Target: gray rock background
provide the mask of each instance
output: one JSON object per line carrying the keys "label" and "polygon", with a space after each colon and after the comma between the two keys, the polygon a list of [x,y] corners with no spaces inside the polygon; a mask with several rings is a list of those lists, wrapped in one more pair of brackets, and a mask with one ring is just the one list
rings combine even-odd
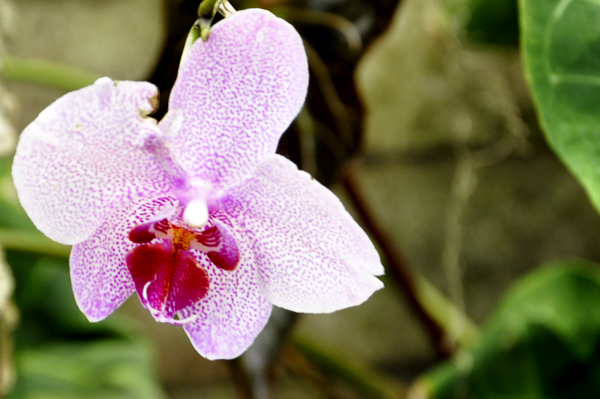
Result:
{"label": "gray rock background", "polygon": [[[55,0],[51,1],[35,0],[18,0],[14,5],[10,23],[14,28],[6,43],[6,51],[12,55],[23,57],[35,57],[68,65],[115,79],[122,80],[140,80],[147,79],[158,61],[165,39],[166,29],[165,22],[165,5],[162,0]],[[8,88],[17,94],[20,104],[17,113],[16,126],[20,131],[31,121],[51,102],[64,93],[58,90],[41,87],[19,82],[9,82]]]}

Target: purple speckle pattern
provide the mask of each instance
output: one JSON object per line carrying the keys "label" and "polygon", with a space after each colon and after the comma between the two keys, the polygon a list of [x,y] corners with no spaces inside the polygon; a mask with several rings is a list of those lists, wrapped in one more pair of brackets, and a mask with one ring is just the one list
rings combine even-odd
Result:
{"label": "purple speckle pattern", "polygon": [[[273,305],[300,312],[325,313],[360,304],[383,285],[375,276],[384,273],[378,255],[370,241],[333,194],[286,159],[274,154],[279,138],[301,108],[308,86],[308,66],[301,38],[288,23],[263,10],[241,11],[215,25],[207,42],[198,39],[182,65],[170,98],[170,111],[160,124],[147,117],[158,90],[150,83],[114,82],[104,77],[91,86],[66,95],[47,108],[22,134],[12,172],[21,203],[36,226],[51,239],[73,246],[70,260],[72,284],[78,306],[91,321],[103,320],[136,290],[156,320],[183,326],[197,352],[210,359],[232,359],[248,348],[267,322]],[[187,204],[196,199],[205,201],[209,210],[209,224],[201,229],[191,229],[181,218]]]}
{"label": "purple speckle pattern", "polygon": [[[186,309],[180,313],[181,318],[186,318],[192,315],[200,315],[196,320],[183,326],[197,352],[209,359],[230,359],[241,355],[250,345],[267,322],[273,305],[260,293],[257,277],[256,263],[250,241],[245,237],[232,233],[238,245],[241,258],[237,267],[234,271],[224,270],[211,263],[206,254],[196,249],[191,250],[196,256],[199,262],[209,272],[210,288],[207,296],[193,306]],[[241,231],[241,229],[229,226],[232,231]],[[222,213],[221,217],[224,221],[228,217]]]}
{"label": "purple speckle pattern", "polygon": [[247,175],[265,154],[274,153],[281,135],[299,112],[305,99],[308,83],[307,61],[301,38],[291,25],[264,10],[251,9],[239,12],[214,26],[206,43],[199,39],[191,49],[189,58],[182,63],[177,80],[170,95],[169,110],[177,115],[174,119],[180,118],[179,129],[169,130],[165,127],[168,144],[175,156],[190,176],[225,187]]}
{"label": "purple speckle pattern", "polygon": [[229,200],[225,205],[225,211],[240,227],[245,235],[253,238],[253,244],[250,248],[254,251],[261,291],[272,304],[294,311],[308,313],[326,313],[362,303],[375,291],[383,287],[381,281],[372,276],[383,274],[383,269],[377,252],[365,233],[350,216],[336,196],[306,173],[298,170],[292,162],[276,154],[265,156],[252,176],[228,191]]}
{"label": "purple speckle pattern", "polygon": [[177,205],[177,201],[170,197],[160,197],[153,199],[149,198],[132,202],[113,212],[97,229],[89,238],[82,242],[73,246],[70,258],[70,269],[72,285],[77,304],[90,321],[99,321],[108,316],[128,298],[134,290],[134,283],[125,261],[125,255],[137,245],[128,239],[128,233],[136,226],[146,223],[162,210]]}
{"label": "purple speckle pattern", "polygon": [[65,95],[45,109],[22,133],[13,164],[13,176],[21,204],[37,228],[50,238],[64,244],[75,244],[89,237],[114,210],[138,198],[167,193],[169,189],[169,180],[154,152],[144,146],[145,142],[161,134],[154,120],[142,117],[154,109],[148,100],[157,95],[157,88],[148,82],[114,82],[107,78],[101,78],[93,85]]}

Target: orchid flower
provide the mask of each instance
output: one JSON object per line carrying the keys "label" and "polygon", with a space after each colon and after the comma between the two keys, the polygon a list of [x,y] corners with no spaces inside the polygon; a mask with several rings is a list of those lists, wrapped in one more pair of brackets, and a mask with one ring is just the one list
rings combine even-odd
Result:
{"label": "orchid flower", "polygon": [[157,88],[149,83],[99,79],[94,85],[69,93],[50,105],[22,133],[14,160],[13,177],[22,205],[39,230],[57,242],[73,245],[70,258],[71,280],[77,304],[91,322],[107,317],[135,291],[143,305],[157,321],[183,326],[197,352],[210,359],[239,357],[265,326],[273,305],[297,312],[325,313],[360,304],[383,285],[375,276],[384,271],[374,246],[335,195],[275,151],[280,137],[301,109],[307,92],[308,68],[302,40],[292,26],[267,11],[252,9],[238,12],[213,26],[208,41],[197,40],[183,61],[169,100],[169,113],[158,123],[148,116],[156,107]]}

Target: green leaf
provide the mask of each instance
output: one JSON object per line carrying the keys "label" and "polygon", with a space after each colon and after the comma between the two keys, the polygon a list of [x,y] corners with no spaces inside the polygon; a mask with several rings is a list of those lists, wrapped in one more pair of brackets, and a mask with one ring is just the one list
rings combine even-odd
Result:
{"label": "green leaf", "polygon": [[551,146],[563,161],[584,186],[596,208],[600,210],[600,26],[600,0],[520,0],[522,43],[526,70],[531,86],[535,103],[538,110],[542,127]]}
{"label": "green leaf", "polygon": [[600,397],[600,297],[600,269],[597,265],[577,260],[559,262],[545,266],[518,282],[505,296],[484,332],[479,345],[471,352],[463,352],[454,359],[435,369],[420,380],[417,386],[426,391],[427,397],[439,399],[477,398],[482,399],[509,398],[531,398],[564,399],[589,397],[593,398]]}

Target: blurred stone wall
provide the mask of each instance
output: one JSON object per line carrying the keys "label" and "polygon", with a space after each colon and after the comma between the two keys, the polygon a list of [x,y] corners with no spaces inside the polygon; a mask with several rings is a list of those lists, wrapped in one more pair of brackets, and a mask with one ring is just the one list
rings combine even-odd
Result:
{"label": "blurred stone wall", "polygon": [[[120,80],[143,80],[149,77],[157,63],[165,40],[166,31],[165,20],[165,3],[161,0],[54,0],[50,1],[38,0],[20,0],[14,3],[12,20],[13,32],[6,44],[6,51],[14,56],[39,58],[64,64]],[[42,111],[46,106],[64,93],[59,90],[20,82],[9,82],[8,86],[19,99],[20,106],[17,113],[16,127],[20,131]]]}
{"label": "blurred stone wall", "polygon": [[[412,270],[422,274],[466,310],[475,321],[484,323],[502,294],[515,279],[544,262],[559,258],[578,257],[600,261],[600,217],[592,207],[581,187],[547,147],[538,126],[517,49],[487,47],[464,40],[462,16],[449,0],[404,0],[396,13],[391,27],[367,52],[360,62],[356,79],[366,111],[365,130],[365,157],[357,175],[362,190],[379,223],[400,249]],[[422,326],[414,317],[388,277],[386,288],[360,307],[325,316],[304,316],[298,333],[319,337],[332,346],[356,353],[397,375],[412,376],[434,361],[434,354]]]}
{"label": "blurred stone wall", "polygon": [[[483,324],[511,283],[527,272],[550,260],[573,257],[600,261],[600,217],[592,207],[582,188],[547,146],[538,125],[517,48],[493,47],[470,42],[464,38],[464,16],[456,2],[441,0],[403,0],[388,31],[369,48],[359,63],[356,80],[366,111],[364,127],[365,141],[364,158],[356,177],[376,220],[397,246],[412,270],[422,274],[460,306],[477,322]],[[352,353],[406,381],[434,364],[437,356],[428,335],[389,276],[384,276],[385,288],[359,307],[341,311],[331,315],[303,315],[296,333],[318,339],[331,348]],[[341,186],[335,190],[352,213],[352,207]]]}

